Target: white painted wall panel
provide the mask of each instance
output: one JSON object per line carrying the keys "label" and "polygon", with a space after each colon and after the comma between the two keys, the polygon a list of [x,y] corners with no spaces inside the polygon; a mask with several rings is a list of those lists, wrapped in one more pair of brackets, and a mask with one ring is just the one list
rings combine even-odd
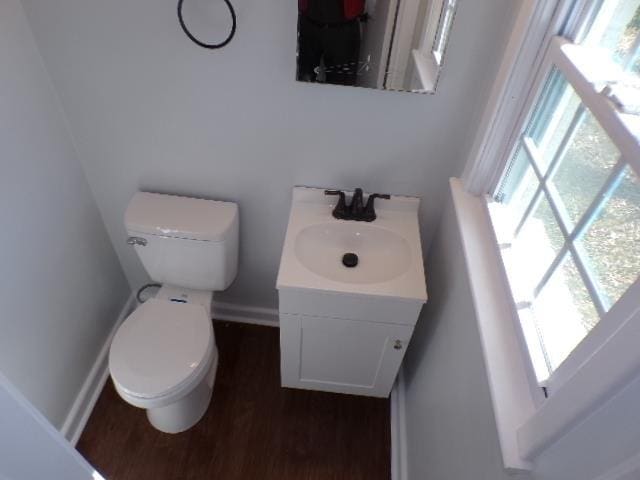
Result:
{"label": "white painted wall panel", "polygon": [[417,324],[404,363],[406,390],[407,471],[409,480],[427,479],[432,480],[506,480],[511,478],[504,469],[480,341],[461,243],[450,198],[427,262],[428,281],[430,297]]}
{"label": "white painted wall panel", "polygon": [[55,426],[60,427],[125,301],[128,287],[73,146],[60,105],[50,83],[18,0],[3,0],[0,4],[0,339],[0,369],[19,389]]}
{"label": "white painted wall panel", "polygon": [[[364,190],[422,196],[421,217],[424,245],[428,246],[447,188],[447,178],[461,170],[496,69],[518,0],[461,1],[447,53],[447,65],[435,97],[364,89],[295,83],[296,27],[297,5],[295,0],[233,0],[238,14],[238,34],[226,48],[216,51],[203,50],[189,41],[178,25],[175,0],[22,0],[36,39],[67,113],[87,175],[115,247],[133,287],[146,281],[146,274],[132,249],[125,244],[126,235],[122,219],[127,202],[138,188],[231,200],[240,203],[240,274],[232,287],[218,298],[223,301],[266,307],[277,306],[275,282],[290,207],[291,187],[296,184],[342,188],[361,186]],[[226,12],[224,18],[211,18],[211,39],[227,34]],[[185,2],[185,8],[203,6],[207,3]]]}
{"label": "white painted wall panel", "polygon": [[0,440],[0,480],[42,479],[89,480],[101,480],[102,478],[68,442],[49,423],[8,381],[4,376],[0,373]]}

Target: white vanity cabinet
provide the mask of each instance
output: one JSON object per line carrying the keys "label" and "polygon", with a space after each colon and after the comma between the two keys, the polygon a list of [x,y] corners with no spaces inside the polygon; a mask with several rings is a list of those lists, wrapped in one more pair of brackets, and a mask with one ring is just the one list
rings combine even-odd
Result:
{"label": "white vanity cabinet", "polygon": [[[332,217],[335,198],[324,196],[324,190],[296,186],[277,282],[279,295],[281,370],[282,386],[386,398],[391,391],[422,307],[427,299],[417,214],[419,199],[393,196],[376,204],[377,219],[370,223],[339,220]],[[356,265],[349,265],[343,260],[346,254],[358,256]]]}
{"label": "white vanity cabinet", "polygon": [[387,397],[392,387],[413,331],[413,326],[379,323],[284,313],[280,315],[281,347],[281,372],[282,386],[381,397]]}

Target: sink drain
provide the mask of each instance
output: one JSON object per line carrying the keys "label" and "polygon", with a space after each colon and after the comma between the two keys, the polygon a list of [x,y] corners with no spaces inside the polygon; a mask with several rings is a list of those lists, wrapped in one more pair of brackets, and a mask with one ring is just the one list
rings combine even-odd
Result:
{"label": "sink drain", "polygon": [[342,258],[342,261],[343,265],[349,268],[352,268],[358,265],[358,256],[354,253],[345,253]]}

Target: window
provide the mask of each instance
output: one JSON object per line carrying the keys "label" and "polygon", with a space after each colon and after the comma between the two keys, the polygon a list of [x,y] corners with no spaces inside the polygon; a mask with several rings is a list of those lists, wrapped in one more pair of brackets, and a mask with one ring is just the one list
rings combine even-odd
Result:
{"label": "window", "polygon": [[457,0],[431,0],[427,7],[428,11],[418,39],[418,44],[412,51],[413,66],[415,77],[412,88],[419,91],[434,91],[439,74],[444,62],[444,56],[457,5]]}
{"label": "window", "polygon": [[438,65],[441,65],[444,53],[451,27],[455,11],[456,4],[456,0],[443,0],[441,8],[441,13],[439,19],[437,31],[433,42],[432,53],[435,60]]}
{"label": "window", "polygon": [[490,211],[523,334],[539,384],[553,392],[563,368],[581,363],[567,361],[585,354],[585,338],[614,327],[620,321],[614,307],[639,280],[640,262],[640,0],[602,0],[590,2],[575,32],[552,40],[543,63],[537,94],[524,121],[504,174],[492,196]]}

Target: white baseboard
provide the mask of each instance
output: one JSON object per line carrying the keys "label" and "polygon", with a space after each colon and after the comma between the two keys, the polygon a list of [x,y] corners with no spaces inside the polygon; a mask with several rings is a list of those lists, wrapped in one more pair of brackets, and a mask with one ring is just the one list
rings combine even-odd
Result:
{"label": "white baseboard", "polygon": [[405,392],[405,385],[403,369],[401,368],[398,375],[396,383],[391,393],[390,404],[391,413],[390,418],[391,422],[391,480],[408,480],[407,462],[406,419]]}
{"label": "white baseboard", "polygon": [[108,354],[112,339],[120,325],[135,307],[136,303],[135,293],[132,293],[122,309],[114,325],[102,347],[65,420],[60,430],[62,434],[72,445],[76,445],[103,388],[108,378]]}
{"label": "white baseboard", "polygon": [[238,304],[222,302],[218,302],[214,300],[212,307],[212,315],[214,319],[235,322],[245,323],[268,326],[275,327],[279,327],[279,314],[277,309],[258,307],[246,306]]}

